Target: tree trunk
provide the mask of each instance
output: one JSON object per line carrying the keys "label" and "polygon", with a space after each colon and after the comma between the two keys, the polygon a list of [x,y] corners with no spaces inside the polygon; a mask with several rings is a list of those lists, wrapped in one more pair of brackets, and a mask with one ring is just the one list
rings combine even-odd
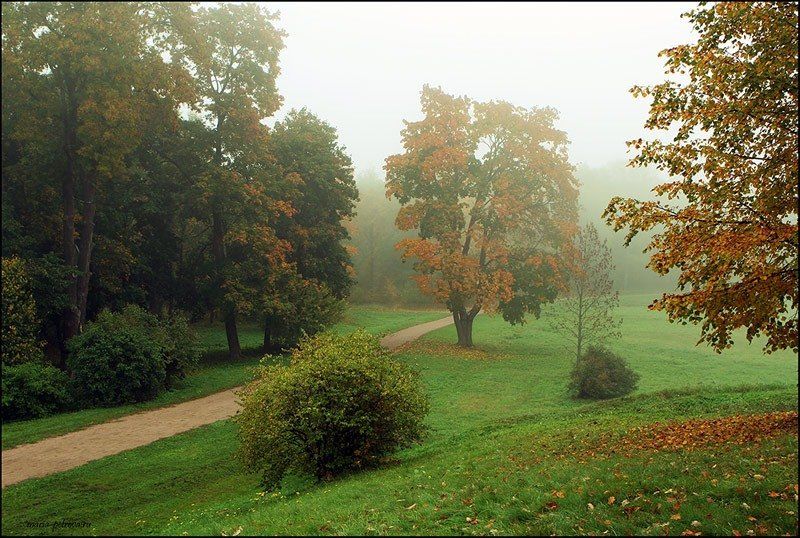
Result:
{"label": "tree trunk", "polygon": [[65,352],[65,342],[78,333],[80,322],[80,312],[78,306],[78,276],[74,271],[77,264],[77,255],[75,241],[75,213],[74,178],[68,158],[68,164],[62,187],[62,192],[64,209],[63,220],[63,252],[64,264],[74,270],[69,278],[68,294],[69,306],[64,312],[62,318],[62,338],[60,344],[63,356]]}
{"label": "tree trunk", "polygon": [[577,323],[576,346],[576,364],[580,359],[582,354],[584,337],[583,331],[584,327],[584,312],[583,291],[582,287],[578,287],[578,306]]}
{"label": "tree trunk", "polygon": [[[211,240],[212,252],[215,262],[219,287],[223,285],[222,276],[225,261],[224,238],[224,233],[221,215],[215,208],[212,212],[212,236]],[[236,311],[234,305],[223,305],[224,313],[224,321],[229,349],[229,357],[233,360],[239,359],[241,351],[236,321]]]}
{"label": "tree trunk", "polygon": [[465,309],[462,308],[455,311],[453,314],[454,323],[456,327],[458,338],[458,345],[465,347],[473,347],[472,335],[472,331],[474,316],[467,313]]}
{"label": "tree trunk", "polygon": [[238,334],[235,311],[232,307],[226,314],[225,319],[225,323],[226,335],[229,348],[229,357],[233,360],[238,360],[241,355],[241,349]]}
{"label": "tree trunk", "polygon": [[62,185],[63,218],[62,239],[62,253],[65,265],[71,269],[67,291],[68,295],[69,305],[62,313],[59,344],[61,355],[59,366],[64,367],[66,355],[66,341],[78,334],[80,327],[80,313],[78,295],[77,255],[75,221],[76,213],[75,190],[77,170],[76,154],[77,148],[77,107],[76,98],[73,86],[65,78],[64,83],[66,91],[61,94],[61,117],[63,128],[63,149],[65,156],[65,167]]}
{"label": "tree trunk", "polygon": [[93,179],[86,179],[83,190],[83,204],[82,221],[80,239],[80,247],[78,255],[78,269],[80,273],[78,284],[78,302],[80,317],[80,322],[79,329],[85,323],[90,279],[91,275],[90,269],[91,253],[93,245],[93,238],[95,215],[95,185]]}
{"label": "tree trunk", "polygon": [[262,350],[265,354],[271,351],[271,335],[269,325],[269,323],[265,321],[263,343]]}

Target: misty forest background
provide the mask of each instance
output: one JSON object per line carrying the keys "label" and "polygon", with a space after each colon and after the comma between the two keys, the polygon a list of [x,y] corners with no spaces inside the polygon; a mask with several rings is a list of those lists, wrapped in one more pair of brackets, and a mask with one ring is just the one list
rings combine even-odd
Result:
{"label": "misty forest background", "polygon": [[[420,293],[416,283],[410,278],[414,273],[411,263],[402,261],[395,244],[402,239],[416,234],[398,230],[394,221],[400,206],[396,199],[386,199],[383,172],[376,169],[357,172],[356,176],[359,198],[351,228],[352,244],[355,248],[352,255],[356,281],[351,293],[351,301],[358,304],[384,304],[392,306],[433,306],[432,299]],[[661,276],[646,267],[650,255],[643,251],[653,234],[645,232],[634,237],[628,247],[624,246],[625,234],[614,232],[601,217],[609,199],[620,192],[640,200],[654,199],[650,190],[655,184],[663,182],[664,174],[655,170],[628,167],[623,160],[600,166],[577,165],[575,175],[580,183],[579,215],[581,225],[594,224],[601,239],[606,241],[615,265],[611,273],[615,287],[621,293],[650,293],[655,298],[663,292],[675,290],[675,274]]]}

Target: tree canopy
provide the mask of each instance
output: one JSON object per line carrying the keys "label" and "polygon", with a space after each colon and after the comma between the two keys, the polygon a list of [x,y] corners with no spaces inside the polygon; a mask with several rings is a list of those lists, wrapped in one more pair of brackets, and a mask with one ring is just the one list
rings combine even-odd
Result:
{"label": "tree canopy", "polygon": [[420,97],[424,119],[407,123],[402,133],[404,152],[386,159],[387,195],[397,198],[402,206],[395,221],[400,230],[418,230],[418,237],[404,239],[397,244],[406,259],[415,259],[416,279],[421,291],[434,296],[453,313],[460,344],[470,347],[472,322],[482,308],[498,308],[509,323],[521,323],[526,313],[538,314],[541,303],[553,300],[562,284],[560,250],[574,232],[577,219],[577,186],[567,156],[567,135],[553,127],[557,114],[552,108],[523,109],[504,102],[476,102],[466,97],[454,97],[436,88],[425,86]]}
{"label": "tree canopy", "polygon": [[[301,312],[291,333],[317,330],[331,319],[313,312],[338,312],[336,303],[347,296],[352,282],[345,221],[351,217],[357,196],[349,157],[338,143],[336,130],[305,109],[291,114],[272,129],[265,124],[283,102],[276,85],[285,33],[277,27],[277,15],[254,3],[209,5],[181,3],[9,3],[3,5],[3,175],[3,255],[25,258],[37,306],[47,347],[63,361],[67,340],[81,331],[83,324],[105,308],[119,309],[132,302],[152,311],[186,309],[197,319],[206,315],[224,319],[231,357],[240,355],[237,318],[264,320],[267,302],[270,312]],[[277,283],[289,280],[302,294],[275,293]],[[286,320],[265,316],[278,329]]]}
{"label": "tree canopy", "polygon": [[669,319],[702,324],[702,339],[719,351],[732,345],[732,331],[746,327],[748,340],[765,334],[765,351],[798,347],[797,301],[798,205],[798,55],[798,3],[750,3],[724,2],[702,5],[686,14],[700,37],[696,44],[681,45],[662,51],[668,74],[680,76],[650,87],[633,87],[632,94],[652,99],[646,128],[656,130],[675,128],[672,140],[634,140],[629,143],[637,152],[630,165],[653,166],[669,174],[672,179],[653,188],[661,200],[643,201],[614,197],[604,215],[616,230],[628,228],[627,241],[641,231],[656,231],[649,245],[651,270],[664,274],[672,268],[678,270],[679,292],[665,294],[650,307],[667,312]]}

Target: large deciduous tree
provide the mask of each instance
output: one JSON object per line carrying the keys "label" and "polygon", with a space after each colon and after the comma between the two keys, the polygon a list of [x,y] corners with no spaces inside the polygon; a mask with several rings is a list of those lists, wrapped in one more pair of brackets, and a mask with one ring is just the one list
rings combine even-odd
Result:
{"label": "large deciduous tree", "polygon": [[686,14],[700,36],[697,43],[664,50],[667,74],[677,74],[679,78],[648,87],[633,87],[633,95],[652,99],[646,127],[655,130],[675,128],[672,139],[635,140],[628,143],[638,152],[630,164],[634,166],[653,165],[676,178],[653,189],[663,199],[644,202],[616,197],[609,204],[604,215],[616,230],[628,227],[627,242],[638,232],[656,230],[648,248],[652,253],[648,266],[662,275],[676,268],[680,290],[654,301],[650,308],[667,311],[669,319],[702,324],[702,340],[719,351],[732,345],[732,331],[745,327],[748,340],[765,335],[765,352],[788,348],[798,350],[798,226],[797,215],[798,193],[798,4],[794,2],[720,2],[708,6],[704,4]]}
{"label": "large deciduous tree", "polygon": [[619,335],[618,330],[619,320],[614,317],[613,311],[619,305],[618,292],[615,291],[611,274],[614,268],[611,252],[605,240],[600,240],[596,227],[590,223],[579,229],[573,239],[573,262],[569,277],[569,289],[564,298],[558,301],[558,307],[553,313],[551,325],[564,336],[574,351],[578,361],[589,345],[601,345],[605,339]]}
{"label": "large deciduous tree", "polygon": [[18,179],[40,174],[53,184],[45,185],[49,192],[59,194],[61,250],[65,265],[72,269],[68,294],[69,303],[63,315],[63,341],[77,333],[86,319],[98,204],[105,192],[129,173],[128,159],[138,145],[145,124],[154,117],[169,115],[187,95],[181,70],[175,64],[165,61],[164,53],[172,49],[171,34],[168,30],[176,16],[186,9],[186,5],[130,2],[108,4],[97,2],[76,3],[68,2],[31,3],[17,2],[3,5],[3,97],[12,100],[8,108],[4,102],[4,123],[9,120],[12,132],[7,133],[4,125],[4,151],[7,135],[17,152],[12,169]]}
{"label": "large deciduous tree", "polygon": [[541,303],[553,300],[562,283],[560,251],[575,231],[577,187],[567,155],[567,136],[553,126],[558,114],[551,108],[522,109],[505,102],[476,102],[466,97],[453,97],[436,88],[425,86],[420,97],[424,119],[407,123],[402,133],[404,152],[386,159],[387,195],[396,197],[402,205],[395,222],[401,230],[418,229],[418,236],[397,243],[405,258],[415,259],[416,279],[422,291],[434,296],[452,312],[460,346],[472,346],[472,326],[475,316],[484,308],[498,308],[509,323],[522,323],[527,312],[538,316]]}
{"label": "large deciduous tree", "polygon": [[346,225],[352,217],[358,194],[353,177],[351,160],[340,143],[335,129],[305,109],[290,111],[284,120],[276,123],[270,135],[268,146],[270,156],[274,159],[282,197],[291,202],[292,210],[281,216],[275,224],[276,235],[291,246],[282,267],[277,267],[262,280],[262,287],[253,294],[258,297],[256,310],[264,319],[264,350],[270,350],[293,347],[303,333],[313,334],[337,318],[343,306],[341,300],[348,296],[353,281],[350,254],[343,243],[350,238]]}
{"label": "large deciduous tree", "polygon": [[235,359],[241,354],[236,321],[238,310],[249,310],[252,306],[244,291],[251,288],[244,282],[254,274],[243,267],[243,260],[258,253],[264,263],[278,263],[285,252],[285,245],[278,245],[271,220],[290,208],[272,198],[268,183],[275,174],[267,150],[268,131],[261,121],[272,115],[282,102],[276,88],[279,52],[283,47],[284,33],[273,26],[277,16],[252,3],[200,7],[182,33],[186,47],[178,58],[192,74],[198,99],[194,104],[208,128],[204,139],[208,165],[199,183],[202,206],[199,218],[208,223],[212,264],[209,284],[217,293],[216,304],[223,314],[230,356]]}

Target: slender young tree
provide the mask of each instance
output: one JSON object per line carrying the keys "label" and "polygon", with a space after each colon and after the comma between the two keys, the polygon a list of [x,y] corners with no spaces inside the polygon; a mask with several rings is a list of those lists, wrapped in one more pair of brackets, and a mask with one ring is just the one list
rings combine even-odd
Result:
{"label": "slender young tree", "polygon": [[661,200],[645,202],[617,197],[611,200],[604,215],[615,230],[628,228],[627,243],[640,231],[657,231],[647,248],[652,252],[648,267],[661,274],[677,269],[679,292],[666,294],[651,304],[652,309],[665,310],[671,321],[702,323],[701,338],[719,352],[731,346],[733,330],[744,327],[748,340],[764,334],[766,352],[788,348],[798,351],[798,6],[797,2],[720,2],[702,6],[686,14],[700,37],[695,44],[678,46],[662,51],[668,73],[683,75],[683,81],[669,80],[651,87],[633,87],[633,95],[652,98],[647,128],[657,130],[678,127],[671,140],[635,140],[628,143],[638,152],[631,162],[632,167],[654,165],[676,179],[654,187]]}
{"label": "slender young tree", "polygon": [[407,123],[402,133],[404,152],[386,159],[387,195],[396,197],[402,205],[395,222],[401,230],[418,230],[418,237],[401,240],[397,245],[405,259],[415,259],[416,280],[423,292],[434,296],[452,312],[460,346],[472,346],[472,325],[476,316],[483,308],[498,308],[510,323],[522,323],[527,312],[538,315],[541,302],[552,301],[561,285],[559,251],[575,230],[577,189],[567,155],[567,136],[553,126],[558,114],[551,108],[522,109],[505,102],[475,102],[466,97],[453,97],[440,90],[425,85],[421,98],[423,120]]}
{"label": "slender young tree", "polygon": [[580,358],[588,346],[602,344],[606,339],[619,336],[618,330],[620,321],[614,317],[613,312],[618,306],[618,292],[614,290],[611,274],[614,269],[611,253],[605,240],[601,241],[595,226],[590,223],[581,228],[573,239],[574,247],[572,251],[574,257],[569,279],[569,290],[565,297],[557,302],[551,321],[552,327],[568,339],[570,348],[575,350],[576,360]]}

